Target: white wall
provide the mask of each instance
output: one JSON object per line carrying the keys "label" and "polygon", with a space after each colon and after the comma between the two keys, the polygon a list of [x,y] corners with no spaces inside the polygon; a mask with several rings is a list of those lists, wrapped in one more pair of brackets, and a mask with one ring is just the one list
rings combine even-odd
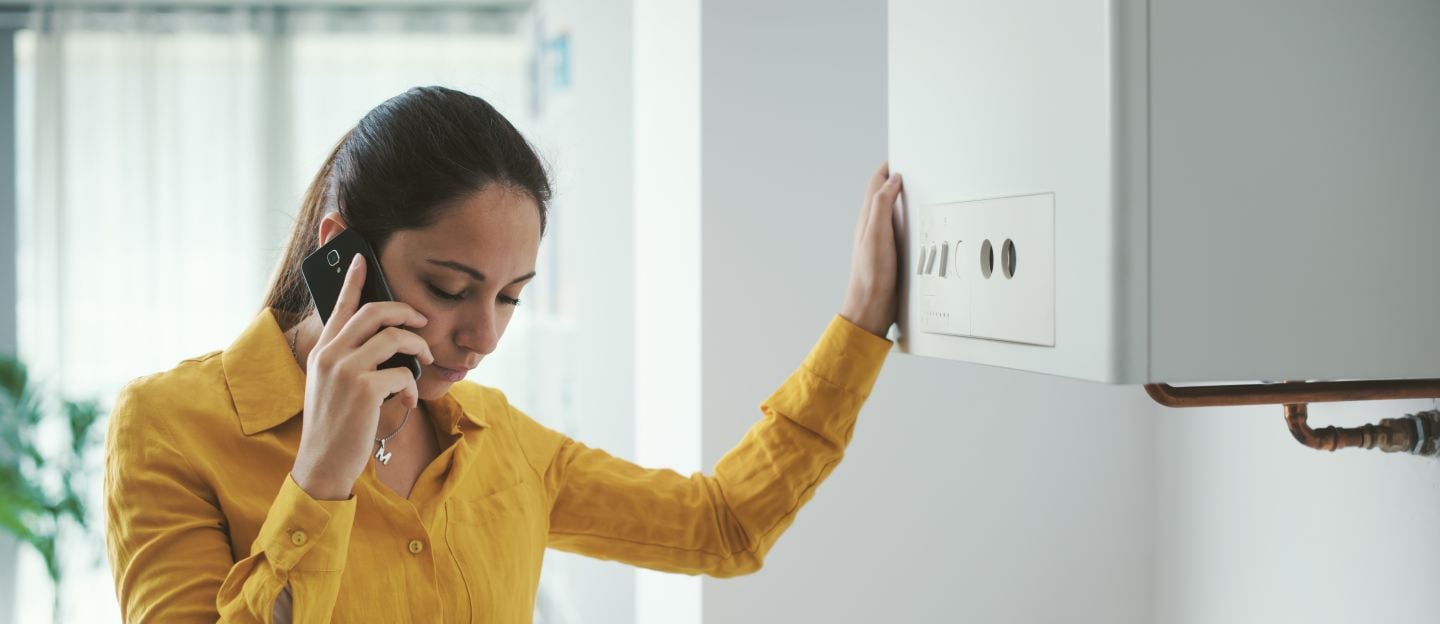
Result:
{"label": "white wall", "polygon": [[[690,474],[701,469],[701,419],[704,396],[701,390],[701,163],[699,45],[701,9],[699,0],[636,0],[634,8],[635,240],[635,339],[636,450],[639,464]],[[700,624],[701,580],[695,577],[640,570],[636,578],[636,620],[640,624]]]}
{"label": "white wall", "polygon": [[[1149,617],[1153,494],[1149,448],[1154,422],[1147,397],[1137,388],[1116,387],[892,353],[859,422],[849,453],[771,552],[765,568],[753,576],[704,582],[705,623],[822,621],[1143,622]],[[796,367],[842,302],[849,270],[851,237],[869,174],[886,158],[886,3],[864,2],[704,3],[702,11],[702,327],[704,464],[710,467],[759,416],[758,404]]]}
{"label": "white wall", "polygon": [[[634,338],[633,215],[632,32],[629,0],[598,3],[579,0],[540,0],[536,12],[543,38],[570,37],[570,87],[550,85],[536,129],[553,171],[555,206],[546,236],[564,237],[568,242],[559,248],[570,252],[558,261],[576,287],[574,300],[562,304],[576,321],[574,351],[576,371],[573,401],[577,412],[576,438],[621,457],[635,459]],[[545,597],[557,623],[627,624],[635,621],[635,569],[624,565],[549,549],[543,572],[558,595]],[[549,71],[558,60],[550,55],[543,71]]]}
{"label": "white wall", "polygon": [[[1156,466],[1158,491],[1156,605],[1154,621],[1178,624],[1218,622],[1234,623],[1305,622],[1312,624],[1368,622],[1436,622],[1435,589],[1440,586],[1440,462],[1411,456],[1350,449],[1329,453],[1308,449],[1295,442],[1286,428],[1279,405],[1220,408],[1157,409]],[[1433,408],[1433,400],[1311,404],[1308,411],[1311,427],[1352,426]]]}

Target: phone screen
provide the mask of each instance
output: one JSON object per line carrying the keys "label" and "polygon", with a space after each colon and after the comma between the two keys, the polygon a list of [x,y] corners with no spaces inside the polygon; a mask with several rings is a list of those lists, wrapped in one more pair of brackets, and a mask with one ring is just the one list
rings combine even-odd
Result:
{"label": "phone screen", "polygon": [[[394,300],[380,264],[368,242],[352,229],[347,228],[335,236],[326,244],[305,258],[302,263],[302,274],[322,321],[327,324],[338,300],[341,289],[355,253],[364,256],[367,269],[365,282],[360,293],[360,305],[370,302]],[[377,368],[382,369],[403,366],[410,369],[415,379],[419,379],[421,371],[418,359],[411,354],[397,353]]]}

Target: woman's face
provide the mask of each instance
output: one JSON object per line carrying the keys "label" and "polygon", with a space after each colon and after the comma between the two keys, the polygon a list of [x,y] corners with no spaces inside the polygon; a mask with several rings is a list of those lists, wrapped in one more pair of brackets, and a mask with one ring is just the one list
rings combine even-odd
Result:
{"label": "woman's face", "polygon": [[450,386],[496,348],[508,324],[524,287],[533,278],[540,240],[538,207],[527,194],[502,185],[491,185],[483,191],[464,198],[427,229],[398,231],[387,241],[379,259],[394,298],[414,307],[429,320],[424,327],[412,330],[426,340],[436,360],[432,365],[423,364],[418,386],[420,397],[429,400],[443,395]]}

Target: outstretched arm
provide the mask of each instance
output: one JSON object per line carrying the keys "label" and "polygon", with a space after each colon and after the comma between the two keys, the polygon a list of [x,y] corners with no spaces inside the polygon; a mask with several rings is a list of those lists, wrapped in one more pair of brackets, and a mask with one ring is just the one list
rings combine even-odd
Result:
{"label": "outstretched arm", "polygon": [[758,571],[766,553],[840,461],[858,416],[892,343],[866,331],[837,315],[802,365],[760,407],[763,416],[731,451],[718,461],[711,475],[696,473],[687,477],[667,469],[647,469],[544,428],[514,407],[509,407],[515,430],[542,473],[550,503],[550,547],[659,570],[726,577]]}
{"label": "outstretched arm", "polygon": [[667,469],[646,469],[550,431],[511,407],[513,421],[534,466],[542,473],[551,502],[550,545],[560,549],[667,571],[728,577],[758,570],[766,553],[842,458],[858,416],[892,344],[884,337],[898,312],[894,205],[902,188],[899,174],[890,175],[887,162],[871,177],[855,232],[851,274],[843,306],[798,370],[759,407],[764,417],[714,467],[713,475],[696,473],[687,477]]}

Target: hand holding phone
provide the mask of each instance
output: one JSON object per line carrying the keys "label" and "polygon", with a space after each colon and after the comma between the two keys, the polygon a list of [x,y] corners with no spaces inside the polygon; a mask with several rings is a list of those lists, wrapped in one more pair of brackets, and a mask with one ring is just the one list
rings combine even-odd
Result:
{"label": "hand holding phone", "polygon": [[403,354],[422,357],[431,364],[435,359],[424,339],[401,326],[422,327],[429,321],[409,304],[393,301],[374,301],[361,305],[361,293],[369,268],[364,255],[357,253],[346,266],[334,305],[316,343],[308,356],[302,434],[291,477],[311,496],[323,500],[347,500],[355,482],[368,462],[377,432],[381,405],[390,397],[398,395],[407,407],[417,407],[419,398],[415,376],[403,365],[386,368],[379,365]]}
{"label": "hand holding phone", "polygon": [[[359,296],[359,306],[374,302],[389,302],[394,300],[386,279],[371,245],[354,230],[347,228],[335,236],[323,246],[305,258],[302,263],[301,272],[323,323],[328,324],[350,266],[350,258],[359,253],[365,260],[366,275]],[[418,380],[421,374],[421,366],[414,356],[403,353],[397,353],[378,366],[382,369],[403,366],[411,371],[413,378]]]}

